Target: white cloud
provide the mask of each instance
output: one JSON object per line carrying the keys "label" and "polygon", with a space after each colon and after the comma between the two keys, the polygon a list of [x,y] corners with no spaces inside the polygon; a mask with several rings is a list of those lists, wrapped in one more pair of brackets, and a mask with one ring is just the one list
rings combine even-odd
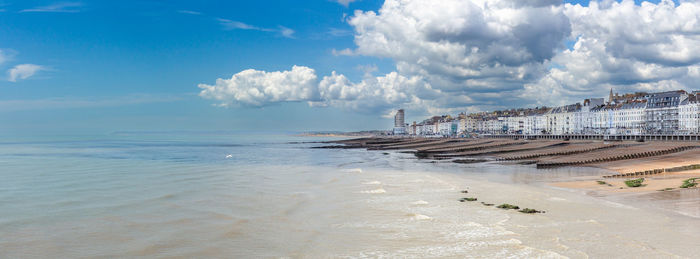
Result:
{"label": "white cloud", "polygon": [[220,105],[224,106],[235,105],[240,105],[260,107],[273,103],[280,102],[292,102],[316,100],[318,95],[317,90],[317,77],[314,70],[310,68],[302,66],[295,66],[289,71],[284,71],[268,72],[250,69],[238,73],[234,75],[229,79],[217,79],[215,85],[200,84],[198,85],[202,90],[199,95],[204,98],[218,101]]}
{"label": "white cloud", "polygon": [[246,30],[253,30],[267,32],[276,32],[280,35],[287,38],[294,38],[295,30],[282,26],[278,26],[279,29],[273,29],[260,27],[252,25],[237,21],[227,19],[219,18],[215,19],[227,30],[233,30],[237,29]]}
{"label": "white cloud", "polygon": [[[340,73],[334,72],[314,85],[316,94],[313,98],[293,98],[310,102],[314,106],[331,106],[385,114],[388,109],[401,107],[433,114],[448,112],[486,110],[529,105],[554,105],[579,102],[584,98],[605,96],[612,87],[618,92],[657,91],[676,89],[697,90],[700,79],[700,4],[696,1],[681,1],[678,5],[668,0],[655,4],[647,2],[635,5],[633,0],[592,2],[589,7],[562,3],[558,0],[519,1],[513,0],[450,0],[434,1],[412,0],[386,0],[379,11],[357,11],[346,20],[353,28],[356,47],[352,49],[332,50],[332,55],[360,55],[391,59],[395,64],[395,72],[374,77],[369,70],[361,81],[353,82]],[[249,103],[230,96],[219,101],[229,100],[233,103]],[[257,107],[275,101],[265,96]],[[570,50],[563,44],[566,40],[574,43]]]}
{"label": "white cloud", "polygon": [[334,1],[346,7],[348,7],[350,3],[357,1],[358,0],[336,0]]}
{"label": "white cloud", "polygon": [[60,2],[49,5],[43,6],[26,9],[21,10],[20,12],[44,12],[65,13],[75,13],[80,12],[80,8],[84,4],[77,2]]}
{"label": "white cloud", "polygon": [[316,105],[340,107],[369,113],[374,112],[384,112],[399,107],[406,107],[412,110],[424,110],[431,106],[430,102],[424,100],[434,100],[441,97],[440,91],[433,88],[419,76],[407,77],[400,75],[396,72],[392,72],[383,76],[376,77],[366,74],[364,79],[358,83],[353,83],[342,74],[338,74],[334,71],[331,75],[323,78],[319,84],[319,91],[321,102],[312,103],[312,105]]}
{"label": "white cloud", "polygon": [[657,4],[646,2],[636,6],[632,0],[620,2],[591,2],[589,7],[566,4],[565,12],[572,22],[572,38],[576,38],[576,42],[572,49],[563,51],[551,60],[557,66],[551,69],[541,80],[525,85],[523,96],[532,100],[539,104],[573,102],[593,96],[603,96],[612,88],[620,92],[647,91],[658,91],[676,89],[698,89],[697,83],[700,77],[697,72],[700,61],[700,3],[692,2],[684,2],[677,6],[671,1],[663,1]]}
{"label": "white cloud", "polygon": [[197,15],[202,15],[202,13],[200,12],[188,10],[179,10],[176,12],[184,14]]}
{"label": "white cloud", "polygon": [[557,49],[563,47],[562,42],[570,33],[570,26],[561,6],[545,5],[554,1],[523,2],[519,1],[478,1],[449,0],[437,1],[405,0],[387,0],[378,13],[357,11],[349,21],[355,30],[356,53],[362,55],[392,58],[395,62],[399,73],[407,75],[421,75],[442,90],[464,93],[475,91],[514,90],[522,87],[523,82],[537,80],[545,71],[545,62],[554,56]]}
{"label": "white cloud", "polygon": [[230,30],[236,29],[249,30],[270,31],[272,30],[270,29],[266,29],[247,24],[242,22],[230,20],[229,19],[217,18],[217,20],[225,29]]}
{"label": "white cloud", "polygon": [[280,29],[279,30],[280,34],[284,37],[290,38],[294,38],[294,35],[295,31],[289,28],[283,26],[279,26]]}
{"label": "white cloud", "polygon": [[409,110],[422,113],[428,111],[438,112],[453,109],[449,107],[438,107],[440,103],[463,102],[473,101],[467,97],[461,96],[446,95],[435,89],[420,76],[406,77],[396,72],[392,72],[382,76],[374,76],[370,74],[377,69],[373,66],[359,67],[365,71],[365,78],[356,83],[352,82],[345,76],[334,71],[331,75],[323,77],[319,82],[318,77],[313,69],[301,66],[294,66],[291,70],[270,72],[249,69],[235,74],[229,79],[217,79],[215,85],[200,84],[201,91],[199,95],[204,98],[215,100],[219,106],[243,106],[262,107],[283,102],[305,102],[314,107],[336,107],[353,110],[365,113],[385,113],[397,107],[404,107]]}
{"label": "white cloud", "polygon": [[332,54],[335,56],[354,56],[355,54],[352,49],[346,48],[341,50],[332,49]]}
{"label": "white cloud", "polygon": [[333,37],[344,37],[351,36],[353,35],[352,31],[343,29],[335,28],[331,28],[328,30],[328,34]]}
{"label": "white cloud", "polygon": [[5,51],[1,49],[0,50],[0,65],[1,65],[6,62],[10,59],[10,54]]}
{"label": "white cloud", "polygon": [[12,68],[7,71],[8,77],[8,81],[15,82],[19,79],[26,79],[32,76],[37,72],[41,70],[45,70],[45,68],[39,65],[31,64],[20,64]]}

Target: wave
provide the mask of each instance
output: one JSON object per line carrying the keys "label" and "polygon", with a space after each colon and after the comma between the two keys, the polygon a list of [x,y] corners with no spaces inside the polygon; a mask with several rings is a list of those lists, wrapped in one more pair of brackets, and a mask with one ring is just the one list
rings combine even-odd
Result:
{"label": "wave", "polygon": [[433,218],[426,215],[413,213],[409,213],[411,214],[406,214],[413,220],[432,220]]}
{"label": "wave", "polygon": [[382,188],[378,188],[378,189],[366,191],[362,191],[362,193],[371,194],[376,194],[387,193],[385,192],[387,191]]}
{"label": "wave", "polygon": [[362,173],[363,171],[362,169],[358,168],[354,168],[352,169],[347,169],[343,170],[343,172],[352,173]]}

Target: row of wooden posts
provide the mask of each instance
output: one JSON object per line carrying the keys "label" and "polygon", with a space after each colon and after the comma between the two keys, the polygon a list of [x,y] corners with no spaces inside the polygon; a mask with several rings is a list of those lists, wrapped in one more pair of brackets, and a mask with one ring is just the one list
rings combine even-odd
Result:
{"label": "row of wooden posts", "polygon": [[543,156],[571,155],[574,154],[590,152],[602,149],[605,149],[615,147],[619,145],[607,145],[609,146],[604,146],[592,148],[575,150],[564,151],[548,153],[539,153],[519,156],[509,157],[505,157],[498,160],[502,160],[507,161],[510,160],[521,160],[535,158]]}
{"label": "row of wooden posts", "polygon": [[641,158],[668,154],[682,151],[690,149],[696,146],[685,146],[683,147],[677,147],[669,149],[653,151],[642,152],[631,154],[622,155],[599,158],[595,159],[574,161],[566,162],[537,162],[537,168],[543,168],[565,166],[577,165],[593,163],[597,163],[615,161],[620,160]]}
{"label": "row of wooden posts", "polygon": [[605,178],[624,178],[641,176],[646,175],[652,175],[659,174],[667,172],[676,172],[683,171],[696,170],[700,169],[700,164],[695,164],[691,165],[681,166],[679,167],[667,168],[648,170],[622,174],[610,175],[602,176]]}

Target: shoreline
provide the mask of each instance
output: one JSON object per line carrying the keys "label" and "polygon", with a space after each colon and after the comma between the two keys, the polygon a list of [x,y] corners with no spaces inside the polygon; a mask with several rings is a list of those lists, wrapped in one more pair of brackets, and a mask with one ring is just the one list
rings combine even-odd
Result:
{"label": "shoreline", "polygon": [[[642,199],[652,204],[661,203],[676,203],[668,206],[681,208],[680,204],[700,198],[698,187],[680,188],[685,179],[700,177],[700,168],[691,170],[672,171],[668,169],[700,164],[700,143],[676,142],[625,142],[542,140],[509,140],[484,138],[480,139],[427,139],[423,138],[403,139],[370,137],[325,142],[330,145],[315,148],[362,148],[370,150],[388,150],[405,153],[412,153],[419,159],[435,162],[451,162],[474,165],[485,162],[493,162],[505,165],[521,165],[536,164],[537,168],[550,168],[542,165],[563,164],[556,168],[594,168],[612,172],[607,176],[593,173],[589,175],[573,176],[555,180],[545,180],[544,185],[551,187],[568,189],[572,191],[579,191],[589,196],[606,197],[626,203],[637,203],[641,198],[629,196],[650,196]],[[684,210],[671,210],[680,214],[693,217],[700,217],[700,205],[684,205],[698,208],[690,215]],[[627,180],[645,178],[641,187],[629,187],[623,182]]]}

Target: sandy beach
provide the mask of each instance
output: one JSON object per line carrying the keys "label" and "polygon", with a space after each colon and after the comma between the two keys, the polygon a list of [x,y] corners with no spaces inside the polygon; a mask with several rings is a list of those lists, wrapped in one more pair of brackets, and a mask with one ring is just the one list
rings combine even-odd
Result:
{"label": "sandy beach", "polygon": [[[581,191],[586,194],[596,196],[608,196],[615,199],[633,194],[638,195],[656,195],[654,199],[682,203],[687,201],[671,195],[662,196],[654,194],[661,192],[678,192],[695,188],[680,188],[684,180],[700,177],[700,168],[686,169],[679,167],[700,165],[700,143],[689,141],[652,141],[646,142],[624,141],[615,141],[611,142],[586,140],[535,140],[480,138],[472,139],[432,139],[416,138],[412,139],[390,138],[362,138],[332,142],[341,145],[333,148],[365,148],[373,150],[400,150],[401,152],[412,153],[418,158],[471,164],[491,161],[504,164],[535,164],[537,168],[576,167],[596,169],[594,173],[561,178],[549,181],[547,185],[556,188],[562,188]],[[644,178],[642,185],[638,187],[630,187],[626,185],[625,180]],[[608,171],[609,175],[602,175],[598,173],[600,169]]]}
{"label": "sandy beach", "polygon": [[[700,170],[688,170],[677,172],[666,172],[654,175],[641,176],[638,178],[644,178],[644,185],[639,187],[632,188],[625,185],[624,181],[635,178],[634,177],[614,178],[602,178],[595,180],[578,180],[572,181],[551,183],[554,186],[589,190],[604,193],[652,192],[677,190],[682,185],[684,180],[692,178],[700,177]],[[696,149],[677,153],[638,159],[624,160],[590,165],[592,166],[608,170],[614,173],[624,173],[635,172],[665,168],[672,168],[682,166],[700,164],[700,150]],[[600,184],[596,181],[603,181],[607,184]]]}

